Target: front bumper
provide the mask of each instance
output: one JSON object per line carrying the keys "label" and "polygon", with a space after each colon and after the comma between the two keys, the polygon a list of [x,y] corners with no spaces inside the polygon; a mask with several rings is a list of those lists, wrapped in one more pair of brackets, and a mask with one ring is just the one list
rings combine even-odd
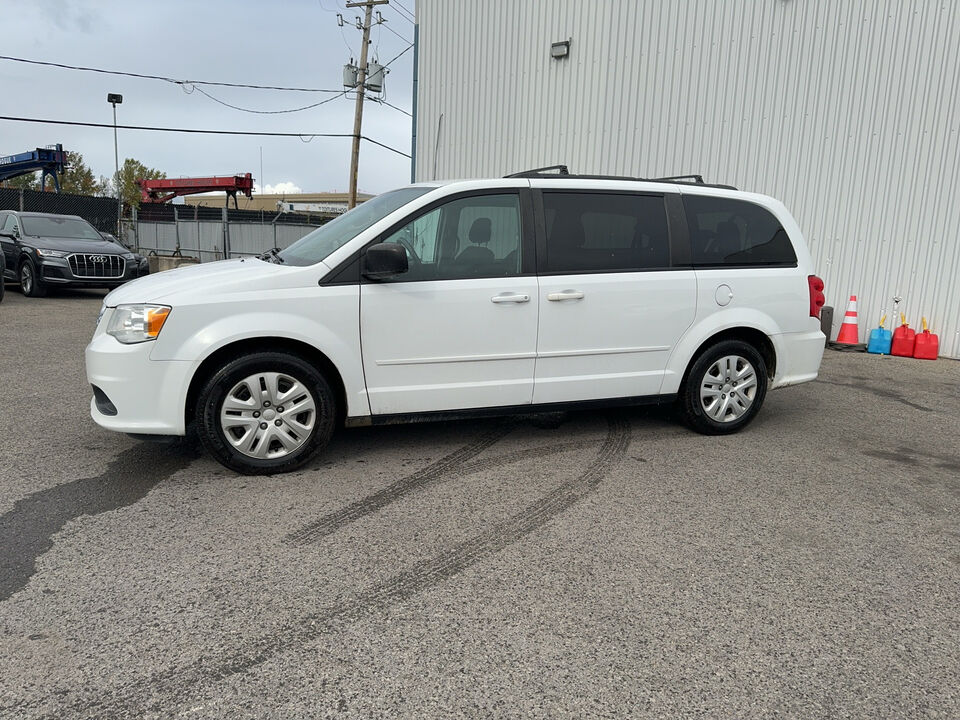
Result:
{"label": "front bumper", "polygon": [[113,407],[115,414],[108,414],[111,408],[96,397],[91,399],[91,416],[98,425],[110,430],[127,433],[158,435],[185,435],[184,411],[187,391],[192,373],[192,363],[185,361],[154,361],[149,358],[155,342],[125,345],[104,332],[111,312],[109,308],[102,317],[93,339],[85,350],[86,369],[88,382],[97,388]]}
{"label": "front bumper", "polygon": [[75,274],[67,258],[49,257],[42,257],[39,262],[39,274],[43,284],[61,286],[84,287],[115,288],[130,280],[135,279],[141,274],[138,264],[135,260],[124,260],[124,270],[121,275],[114,277],[90,277]]}

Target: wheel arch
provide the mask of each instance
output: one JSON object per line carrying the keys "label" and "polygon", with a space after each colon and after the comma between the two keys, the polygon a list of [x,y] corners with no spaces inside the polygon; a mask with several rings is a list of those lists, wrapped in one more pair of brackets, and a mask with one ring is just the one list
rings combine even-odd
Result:
{"label": "wheel arch", "polygon": [[748,326],[735,326],[718,331],[701,342],[687,360],[679,385],[681,389],[685,387],[691,367],[706,349],[719,342],[726,340],[740,340],[754,347],[763,359],[766,366],[769,382],[772,384],[776,371],[777,358],[775,346],[769,335],[757,328]]}
{"label": "wheel arch", "polygon": [[341,423],[347,412],[346,388],[341,374],[337,367],[324,353],[314,346],[300,340],[284,337],[261,336],[236,340],[216,349],[201,362],[191,378],[185,399],[184,416],[185,426],[194,419],[196,401],[204,385],[215,372],[227,361],[242,355],[257,352],[283,352],[300,357],[314,365],[321,371],[333,389],[337,399],[337,423]]}

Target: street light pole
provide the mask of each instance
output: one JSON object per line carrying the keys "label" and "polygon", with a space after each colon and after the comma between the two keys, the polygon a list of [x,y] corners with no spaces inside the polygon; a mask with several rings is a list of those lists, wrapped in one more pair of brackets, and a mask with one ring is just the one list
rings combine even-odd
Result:
{"label": "street light pole", "polygon": [[122,104],[123,98],[121,94],[108,93],[107,98],[107,102],[111,104],[113,109],[113,121],[115,148],[115,191],[117,194],[117,237],[122,243],[122,228],[121,224],[122,212],[122,195],[120,185],[117,132],[116,104]]}

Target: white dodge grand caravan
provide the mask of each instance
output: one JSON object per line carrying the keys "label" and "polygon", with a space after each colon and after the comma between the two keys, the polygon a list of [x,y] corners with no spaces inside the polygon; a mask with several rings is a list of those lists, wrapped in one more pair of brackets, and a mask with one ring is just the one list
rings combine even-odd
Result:
{"label": "white dodge grand caravan", "polygon": [[418,184],[382,194],[314,231],[281,252],[178,269],[133,281],[108,294],[86,357],[93,420],[106,428],[136,435],[182,435],[193,421],[206,448],[225,466],[244,473],[277,473],[299,467],[327,444],[335,427],[608,404],[678,403],[691,427],[706,434],[732,433],[744,427],[759,411],[767,390],[812,380],[817,376],[825,342],[818,319],[824,296],[798,225],[782,204],[769,197],[704,183],[699,176],[650,180],[569,175],[560,165],[497,179]]}

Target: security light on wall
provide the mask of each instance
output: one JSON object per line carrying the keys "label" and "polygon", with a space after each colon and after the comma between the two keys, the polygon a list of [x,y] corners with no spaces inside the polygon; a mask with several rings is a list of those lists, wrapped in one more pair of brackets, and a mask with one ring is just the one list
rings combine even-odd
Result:
{"label": "security light on wall", "polygon": [[551,44],[551,57],[555,59],[561,59],[569,55],[570,40],[556,42]]}

